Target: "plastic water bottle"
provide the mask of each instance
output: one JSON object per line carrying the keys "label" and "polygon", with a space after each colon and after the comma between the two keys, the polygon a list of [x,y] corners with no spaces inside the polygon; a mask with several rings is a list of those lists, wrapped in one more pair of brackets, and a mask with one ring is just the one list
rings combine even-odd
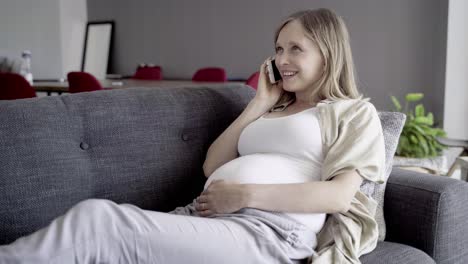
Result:
{"label": "plastic water bottle", "polygon": [[29,85],[33,85],[33,76],[31,72],[31,52],[28,50],[26,50],[22,52],[21,59],[22,57],[22,62],[20,70],[20,74],[31,84]]}

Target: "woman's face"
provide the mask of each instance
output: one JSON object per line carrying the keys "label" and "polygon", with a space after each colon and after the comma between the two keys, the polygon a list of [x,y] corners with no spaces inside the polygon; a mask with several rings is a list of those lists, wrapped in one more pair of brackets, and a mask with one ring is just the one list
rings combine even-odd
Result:
{"label": "woman's face", "polygon": [[285,25],[279,34],[276,44],[276,56],[275,63],[281,74],[283,81],[283,89],[292,92],[296,92],[296,95],[301,94],[309,94],[312,90],[314,86],[313,85],[320,77],[323,71],[324,63],[320,50],[312,40],[306,36],[306,33],[299,21],[295,20]]}

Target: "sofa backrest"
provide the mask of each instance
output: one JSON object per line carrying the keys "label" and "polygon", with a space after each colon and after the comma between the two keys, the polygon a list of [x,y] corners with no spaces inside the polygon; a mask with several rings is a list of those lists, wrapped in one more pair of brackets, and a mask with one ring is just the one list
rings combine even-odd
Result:
{"label": "sofa backrest", "polygon": [[42,227],[80,201],[90,198],[107,198],[119,203],[131,203],[145,209],[166,211],[188,203],[201,192],[205,179],[202,168],[208,147],[242,111],[255,94],[252,88],[242,85],[227,84],[193,88],[138,88],[109,90],[78,94],[0,102],[0,244],[8,243],[19,237],[30,233]]}

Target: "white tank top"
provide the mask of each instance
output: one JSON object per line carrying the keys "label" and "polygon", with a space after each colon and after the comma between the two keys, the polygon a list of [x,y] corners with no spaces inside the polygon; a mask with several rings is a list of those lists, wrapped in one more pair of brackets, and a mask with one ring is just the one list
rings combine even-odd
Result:
{"label": "white tank top", "polygon": [[[321,172],[324,156],[322,149],[322,145],[317,108],[311,108],[288,116],[271,118],[267,118],[263,116],[246,126],[239,137],[238,146],[239,157],[223,165],[212,173],[205,184],[205,189],[214,180],[222,179],[241,183],[272,184],[300,183],[310,181],[321,181]],[[311,214],[289,213],[287,214],[318,233],[325,222],[326,214]]]}

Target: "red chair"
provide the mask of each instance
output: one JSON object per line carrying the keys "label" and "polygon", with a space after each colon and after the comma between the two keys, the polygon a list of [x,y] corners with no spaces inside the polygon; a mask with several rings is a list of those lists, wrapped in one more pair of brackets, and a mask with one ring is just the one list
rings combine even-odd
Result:
{"label": "red chair", "polygon": [[210,68],[204,68],[197,70],[192,79],[192,81],[205,82],[226,82],[227,80],[226,74],[224,69],[222,68],[212,67]]}
{"label": "red chair", "polygon": [[37,96],[34,88],[28,83],[24,77],[18,74],[14,73],[0,73],[0,100],[10,100],[28,98],[33,98]]}
{"label": "red chair", "polygon": [[69,86],[69,92],[72,93],[87,92],[99,90],[102,90],[103,88],[97,79],[92,75],[86,72],[69,72],[67,75]]}
{"label": "red chair", "polygon": [[246,82],[246,85],[248,85],[255,89],[256,91],[258,84],[260,72],[258,71],[256,72],[249,77]]}
{"label": "red chair", "polygon": [[162,80],[162,70],[160,66],[153,66],[146,65],[142,66],[138,66],[137,70],[132,78],[134,79],[145,80]]}

